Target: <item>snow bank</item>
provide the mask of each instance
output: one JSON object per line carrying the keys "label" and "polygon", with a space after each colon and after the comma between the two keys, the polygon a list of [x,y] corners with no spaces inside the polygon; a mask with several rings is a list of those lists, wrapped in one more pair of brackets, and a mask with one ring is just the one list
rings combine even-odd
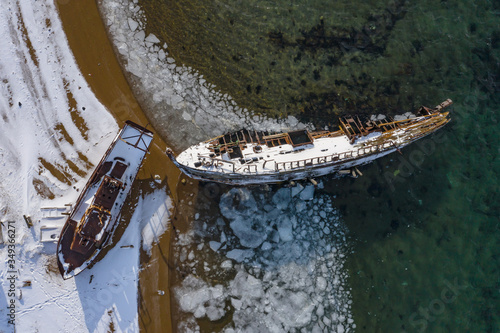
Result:
{"label": "snow bank", "polygon": [[[142,248],[150,254],[152,246],[159,241],[160,236],[167,231],[173,207],[172,199],[167,194],[163,188],[162,190],[157,190],[150,195],[151,199],[147,202],[147,206],[144,202],[142,209],[144,212],[142,223]],[[153,213],[151,216],[145,215]]]}
{"label": "snow bank", "polygon": [[144,14],[136,1],[126,0],[100,1],[100,6],[106,18],[106,22],[116,48],[126,62],[125,69],[133,75],[134,82],[143,95],[140,99],[145,106],[146,113],[157,130],[174,147],[182,150],[191,145],[226,132],[244,127],[249,129],[278,131],[294,128],[305,128],[292,116],[279,122],[253,113],[249,110],[240,108],[230,96],[216,90],[214,85],[207,83],[203,76],[191,68],[177,64],[173,58],[169,57],[167,44],[160,45],[158,39],[152,34],[146,36]]}
{"label": "snow bank", "polygon": [[[174,244],[178,271],[186,277],[172,290],[183,314],[178,328],[183,331],[200,331],[197,319],[216,321],[232,315],[232,320],[223,328],[223,332],[287,332],[291,331],[318,332],[349,331],[355,328],[350,311],[351,297],[346,283],[347,275],[343,267],[347,250],[345,228],[329,197],[314,193],[314,187],[299,185],[293,188],[282,188],[276,191],[264,188],[253,190],[245,188],[231,188],[221,195],[219,202],[219,214],[214,215],[213,210],[197,212],[192,230],[184,234],[179,233]],[[211,207],[202,198],[198,206]],[[217,243],[217,247],[205,245]],[[299,211],[296,207],[305,206]]]}

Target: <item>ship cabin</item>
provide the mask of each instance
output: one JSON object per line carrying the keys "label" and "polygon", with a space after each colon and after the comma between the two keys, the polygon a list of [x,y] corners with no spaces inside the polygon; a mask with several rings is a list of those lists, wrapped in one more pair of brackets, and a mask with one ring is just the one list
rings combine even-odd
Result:
{"label": "ship cabin", "polygon": [[230,159],[239,159],[243,158],[242,150],[246,149],[250,143],[253,145],[253,150],[255,153],[259,153],[263,150],[261,146],[273,147],[288,144],[295,148],[313,143],[314,139],[310,132],[306,130],[301,130],[275,134],[267,132],[244,130],[239,131],[227,134],[217,137],[209,141],[209,148],[212,153],[210,157],[219,157],[223,154],[227,153]]}
{"label": "ship cabin", "polygon": [[93,246],[98,247],[104,242],[105,237],[103,237],[105,230],[108,225],[111,218],[110,212],[114,205],[119,193],[119,190],[124,187],[123,183],[106,175],[105,175],[97,191],[93,201],[78,224],[76,230],[75,236],[71,245],[70,249],[76,252],[83,254],[87,253]]}

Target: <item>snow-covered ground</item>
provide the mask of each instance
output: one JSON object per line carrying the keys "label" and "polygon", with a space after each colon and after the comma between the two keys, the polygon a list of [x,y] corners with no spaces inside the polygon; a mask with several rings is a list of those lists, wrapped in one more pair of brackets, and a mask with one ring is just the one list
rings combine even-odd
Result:
{"label": "snow-covered ground", "polygon": [[[63,281],[57,269],[54,242],[41,242],[42,227],[45,236],[57,235],[64,221],[65,204],[74,202],[93,168],[99,161],[118,131],[117,124],[101,103],[94,96],[77,66],[70,50],[54,3],[50,1],[6,0],[0,4],[0,162],[0,217],[4,244],[0,246],[0,332],[69,332],[108,331],[111,327],[117,332],[138,331],[137,305],[138,255],[141,243],[141,228],[146,224],[145,233],[151,241],[154,235],[150,230],[160,230],[158,223],[165,223],[170,198],[157,192],[139,200],[137,209],[126,231],[112,250],[90,270],[85,271],[74,279]],[[29,229],[22,216],[31,216],[33,227]],[[134,246],[121,248],[122,244]],[[15,327],[8,320],[13,320]]]}
{"label": "snow-covered ground", "polygon": [[350,290],[347,286],[347,273],[343,267],[348,250],[345,227],[330,197],[316,193],[313,185],[299,186],[291,188],[282,188],[275,191],[265,187],[255,190],[244,188],[231,188],[220,197],[219,212],[213,213],[214,202],[197,201],[197,205],[210,207],[211,214],[204,214],[203,209],[194,215],[193,228],[186,233],[179,233],[174,244],[178,274],[183,276],[173,290],[181,312],[178,325],[181,332],[200,332],[197,319],[219,322],[231,318],[222,331],[233,332],[348,332],[356,327],[352,318]]}

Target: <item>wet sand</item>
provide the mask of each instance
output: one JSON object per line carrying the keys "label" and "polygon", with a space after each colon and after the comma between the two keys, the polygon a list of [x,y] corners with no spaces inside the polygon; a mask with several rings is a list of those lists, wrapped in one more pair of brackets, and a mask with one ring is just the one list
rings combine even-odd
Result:
{"label": "wet sand", "polygon": [[[95,0],[82,0],[78,1],[60,0],[57,3],[60,16],[68,41],[80,70],[85,77],[95,95],[114,117],[120,126],[127,120],[131,120],[145,126],[148,121],[137,102],[117,61],[96,4]],[[166,331],[171,330],[170,299],[168,277],[168,268],[170,229],[162,237],[161,243],[153,247],[151,257],[144,253],[141,254],[141,263],[142,269],[139,275],[139,326],[142,331],[147,332]],[[179,172],[166,156],[164,152],[167,145],[155,132],[155,138],[150,151],[133,187],[131,201],[136,201],[139,194],[150,191],[150,185],[156,175],[161,179],[161,188],[172,193],[175,201],[176,188],[179,177]],[[134,210],[125,210],[122,220],[129,220]],[[162,297],[158,293],[158,289],[166,292]],[[122,236],[117,230],[117,237]]]}

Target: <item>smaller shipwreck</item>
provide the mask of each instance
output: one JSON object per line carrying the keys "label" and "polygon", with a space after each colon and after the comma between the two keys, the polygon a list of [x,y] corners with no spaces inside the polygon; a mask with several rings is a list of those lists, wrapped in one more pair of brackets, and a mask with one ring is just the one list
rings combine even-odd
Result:
{"label": "smaller shipwreck", "polygon": [[78,274],[90,265],[103,247],[109,244],[113,233],[118,224],[121,210],[148,150],[153,138],[152,132],[128,120],[116,137],[91,176],[85,187],[82,191],[61,232],[57,247],[58,268],[63,278],[67,279]]}
{"label": "smaller shipwreck", "polygon": [[453,102],[449,99],[434,108],[421,107],[415,117],[402,120],[395,120],[391,118],[363,120],[356,116],[340,118],[340,129],[336,131],[315,131],[301,130],[282,133],[259,132],[251,130],[243,130],[219,136],[190,147],[175,157],[171,149],[167,149],[166,153],[180,170],[188,176],[197,180],[217,182],[236,185],[250,185],[282,182],[315,177],[337,172],[370,162],[378,158],[399,150],[407,145],[428,135],[441,128],[449,122],[448,112],[442,111]]}

